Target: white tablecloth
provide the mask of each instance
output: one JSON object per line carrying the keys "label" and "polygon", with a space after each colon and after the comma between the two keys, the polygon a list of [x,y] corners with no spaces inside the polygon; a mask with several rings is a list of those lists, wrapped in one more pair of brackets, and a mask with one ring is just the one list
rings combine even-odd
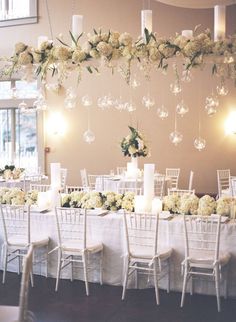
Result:
{"label": "white tablecloth", "polygon": [[[104,283],[112,285],[122,285],[122,279],[123,262],[124,248],[123,221],[121,213],[110,213],[105,217],[89,216],[88,221],[88,235],[97,240],[102,242],[104,246]],[[184,250],[183,227],[182,222],[180,217],[176,217],[170,221],[164,220],[160,220],[159,231],[159,241],[164,244],[169,244],[173,249],[173,255],[171,259],[171,290],[181,291],[182,287],[181,264],[184,257]],[[230,222],[221,225],[221,243],[222,249],[230,252],[232,256],[229,269],[229,296],[236,296],[236,223]],[[57,243],[57,233],[55,219],[55,215],[52,213],[40,214],[42,213],[32,213],[32,217],[31,221],[33,233],[42,234],[46,235],[50,237],[50,249],[53,249]],[[195,291],[200,293],[209,294],[215,294],[214,283],[203,282],[196,283]],[[49,255],[49,276],[56,277],[57,256],[57,252]],[[43,275],[45,271],[45,264],[38,264],[34,268],[34,273]],[[95,282],[99,282],[99,270],[89,273],[89,280]],[[148,287],[152,286],[152,280],[148,283],[145,276],[140,283],[140,287]],[[62,271],[62,278],[70,278],[70,267]],[[75,270],[74,278],[83,279],[82,270]],[[17,262],[11,262],[8,269],[12,271],[17,271]],[[0,247],[3,239],[3,233],[1,227],[0,236]],[[160,282],[160,287],[165,288],[165,280]],[[132,279],[128,287],[135,287]]]}

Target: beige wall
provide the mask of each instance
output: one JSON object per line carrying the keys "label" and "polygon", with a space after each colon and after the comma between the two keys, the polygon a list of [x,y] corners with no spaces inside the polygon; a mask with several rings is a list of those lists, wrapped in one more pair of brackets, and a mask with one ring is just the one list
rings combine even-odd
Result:
{"label": "beige wall", "polygon": [[[194,71],[194,79],[191,84],[183,84],[183,94],[176,97],[169,92],[169,86],[174,77],[171,67],[166,77],[157,71],[152,73],[150,91],[159,107],[163,102],[170,112],[170,117],[166,120],[161,121],[156,114],[156,107],[148,112],[141,103],[142,98],[147,92],[147,83],[139,73],[143,85],[137,90],[131,92],[138,111],[131,114],[114,110],[100,111],[95,102],[91,112],[91,126],[96,136],[95,142],[89,145],[84,142],[82,137],[87,125],[87,112],[79,101],[76,109],[72,111],[66,111],[63,106],[64,95],[49,94],[48,99],[51,110],[61,110],[68,125],[68,131],[64,137],[53,137],[46,134],[45,139],[46,146],[50,147],[51,151],[46,157],[47,172],[50,162],[61,162],[62,166],[68,168],[69,172],[68,182],[76,185],[79,181],[79,169],[86,167],[90,173],[106,173],[118,165],[123,166],[128,160],[122,156],[119,146],[120,139],[128,133],[128,125],[137,125],[145,134],[150,144],[151,154],[150,159],[139,159],[142,166],[144,162],[155,163],[158,171],[163,173],[166,167],[181,167],[180,184],[182,188],[186,188],[190,170],[195,171],[194,186],[198,192],[216,192],[216,169],[229,168],[236,176],[236,137],[225,137],[223,125],[230,108],[236,108],[236,90],[232,83],[228,82],[230,92],[228,96],[220,99],[219,113],[209,119],[204,110],[204,105],[205,98],[217,84],[219,80],[211,77],[210,67],[206,66],[204,71]],[[64,38],[69,40],[68,33],[72,13],[84,14],[84,33],[90,32],[93,28],[101,27],[105,30],[109,29],[129,32],[136,38],[140,33],[140,12],[143,0],[84,0],[76,1],[75,11],[72,12],[71,1],[63,1],[49,0],[49,6],[54,38],[60,33],[64,33]],[[193,29],[195,25],[202,24],[201,29],[209,28],[213,30],[213,10],[209,9],[201,10],[176,8],[152,0],[151,5],[154,17],[154,29],[161,36],[169,36],[184,29]],[[10,55],[13,50],[14,43],[18,41],[24,41],[35,46],[39,35],[49,35],[49,25],[46,13],[45,2],[40,0],[39,7],[40,20],[38,24],[0,29],[1,45],[1,55]],[[88,93],[93,97],[94,103],[99,96],[110,93],[117,98],[121,93],[123,98],[129,99],[129,91],[127,86],[116,73],[113,77],[110,72],[105,70],[97,77],[91,76],[85,72],[81,83],[78,88],[78,94],[79,98]],[[184,136],[183,142],[175,148],[169,140],[169,133],[174,129],[174,109],[177,104],[183,96],[191,111],[184,117],[178,119],[178,129]],[[208,143],[205,151],[199,152],[193,147],[193,141],[198,133],[198,119],[199,107],[201,111],[202,127],[202,134]],[[236,29],[236,4],[227,8],[227,34],[232,34]],[[76,85],[75,75],[70,75],[66,86]]]}

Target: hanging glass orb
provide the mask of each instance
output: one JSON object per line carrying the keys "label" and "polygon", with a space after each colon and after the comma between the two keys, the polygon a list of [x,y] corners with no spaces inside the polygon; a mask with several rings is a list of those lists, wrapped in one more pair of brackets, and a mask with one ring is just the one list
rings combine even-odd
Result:
{"label": "hanging glass orb", "polygon": [[121,111],[125,109],[126,109],[126,105],[125,104],[122,100],[122,99],[121,95],[117,100],[114,101],[114,106],[117,110]]}
{"label": "hanging glass orb", "polygon": [[208,116],[214,116],[212,115],[216,114],[217,110],[217,107],[216,106],[212,106],[206,105],[205,108],[207,112]]}
{"label": "hanging glass orb", "polygon": [[139,79],[138,79],[136,75],[135,74],[133,78],[131,78],[130,84],[133,89],[135,89],[141,85],[141,83]]}
{"label": "hanging glass orb", "polygon": [[183,135],[179,132],[176,130],[172,132],[171,132],[169,136],[170,141],[175,145],[177,146],[183,139]]}
{"label": "hanging glass orb", "polygon": [[95,138],[95,134],[89,129],[88,130],[84,132],[83,137],[83,138],[85,142],[90,144],[90,143],[94,142]]}
{"label": "hanging glass orb", "polygon": [[108,108],[111,108],[114,104],[114,100],[112,96],[110,95],[112,94],[107,94],[109,95],[105,96],[106,104]]}
{"label": "hanging glass orb", "polygon": [[86,107],[88,107],[92,105],[93,104],[92,99],[87,93],[86,95],[82,97],[81,102],[82,100],[82,105]]}
{"label": "hanging glass orb", "polygon": [[206,140],[202,138],[200,136],[194,140],[194,147],[199,151],[203,150],[206,146]]}
{"label": "hanging glass orb", "polygon": [[191,70],[185,70],[182,72],[182,76],[181,80],[184,82],[188,83],[192,81],[193,77],[191,72],[189,71]]}
{"label": "hanging glass orb", "polygon": [[211,96],[210,94],[207,98],[206,96],[206,105],[212,107],[218,107],[219,105],[219,100],[217,96],[213,94]]}
{"label": "hanging glass orb", "polygon": [[64,104],[65,108],[69,110],[75,108],[76,106],[76,100],[72,99],[65,98],[67,99],[64,100]]}
{"label": "hanging glass orb", "polygon": [[77,96],[73,88],[71,88],[71,87],[67,89],[66,94],[66,98],[70,99],[74,99],[74,101],[77,97]]}
{"label": "hanging glass orb", "polygon": [[98,97],[97,103],[98,107],[102,109],[106,109],[107,108],[107,104],[106,99],[105,97],[100,97],[99,99]]}
{"label": "hanging glass orb", "polygon": [[28,106],[23,100],[20,104],[19,102],[18,108],[19,108],[21,112],[26,112],[27,108],[28,110]]}
{"label": "hanging glass orb", "polygon": [[142,100],[142,104],[148,109],[149,109],[155,105],[155,100],[151,97],[148,95],[146,96],[144,96]]}
{"label": "hanging glass orb", "polygon": [[223,83],[218,86],[216,88],[218,95],[222,96],[226,96],[228,94],[229,90],[227,86]]}
{"label": "hanging glass orb", "polygon": [[161,107],[157,109],[157,113],[158,117],[162,119],[162,120],[168,117],[169,114],[168,111],[164,106],[163,104]]}
{"label": "hanging glass orb", "polygon": [[183,117],[189,110],[188,106],[185,104],[183,100],[176,106],[176,112]]}
{"label": "hanging glass orb", "polygon": [[179,94],[182,90],[181,86],[178,80],[177,79],[174,83],[170,84],[170,88],[171,92],[175,95]]}

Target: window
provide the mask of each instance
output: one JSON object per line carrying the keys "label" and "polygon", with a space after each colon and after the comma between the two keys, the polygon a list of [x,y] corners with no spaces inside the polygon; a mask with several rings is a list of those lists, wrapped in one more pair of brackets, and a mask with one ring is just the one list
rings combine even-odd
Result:
{"label": "window", "polygon": [[27,103],[28,106],[32,106],[33,103],[37,94],[37,82],[27,83],[23,81],[15,80],[11,81],[6,81],[0,82],[0,156],[1,154],[0,163],[0,168],[4,167],[7,164],[13,164],[16,166],[32,170],[36,170],[39,166],[42,167],[43,161],[43,148],[42,144],[43,140],[42,135],[43,132],[42,127],[42,115],[38,115],[36,111],[33,110],[27,113],[22,113],[18,108],[19,103],[23,100]]}
{"label": "window", "polygon": [[37,0],[0,0],[0,27],[15,25],[34,23],[38,22],[37,21]]}

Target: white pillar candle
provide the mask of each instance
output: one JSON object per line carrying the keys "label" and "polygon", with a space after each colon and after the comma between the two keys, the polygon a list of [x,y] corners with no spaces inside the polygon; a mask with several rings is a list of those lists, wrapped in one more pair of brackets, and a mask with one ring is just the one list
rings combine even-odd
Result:
{"label": "white pillar candle", "polygon": [[81,15],[73,15],[72,18],[72,33],[75,39],[77,40],[78,36],[83,32],[83,16]]}
{"label": "white pillar candle", "polygon": [[224,5],[216,5],[214,8],[214,41],[221,40],[225,38],[226,20],[226,6]]}
{"label": "white pillar candle", "polygon": [[152,202],[152,213],[155,214],[159,214],[162,210],[162,200],[161,200],[158,198],[154,198]]}
{"label": "white pillar candle", "polygon": [[134,205],[135,205],[134,208],[136,213],[144,213],[145,211],[144,206],[145,208],[144,196],[142,195],[137,195],[139,196],[135,196]]}
{"label": "white pillar candle", "polygon": [[49,190],[50,198],[50,207],[53,211],[55,207],[60,207],[61,205],[61,200],[60,195],[57,188],[51,188],[51,190]]}
{"label": "white pillar candle", "polygon": [[51,205],[51,194],[48,192],[38,192],[37,203],[38,208],[43,209],[49,209]]}
{"label": "white pillar candle", "polygon": [[152,10],[142,10],[141,13],[141,34],[143,38],[145,38],[145,34],[144,30],[145,28],[150,32],[152,32]]}
{"label": "white pillar candle", "polygon": [[155,164],[144,164],[144,190],[145,208],[146,212],[151,212],[152,208],[152,201],[154,197],[154,180]]}
{"label": "white pillar candle", "polygon": [[37,44],[39,50],[40,48],[42,43],[48,41],[48,37],[46,36],[39,36],[38,39]]}
{"label": "white pillar candle", "polygon": [[51,188],[54,189],[60,190],[61,186],[61,167],[60,163],[51,163]]}
{"label": "white pillar candle", "polygon": [[187,37],[185,38],[191,39],[193,36],[193,31],[191,30],[183,30],[182,32],[182,36]]}

